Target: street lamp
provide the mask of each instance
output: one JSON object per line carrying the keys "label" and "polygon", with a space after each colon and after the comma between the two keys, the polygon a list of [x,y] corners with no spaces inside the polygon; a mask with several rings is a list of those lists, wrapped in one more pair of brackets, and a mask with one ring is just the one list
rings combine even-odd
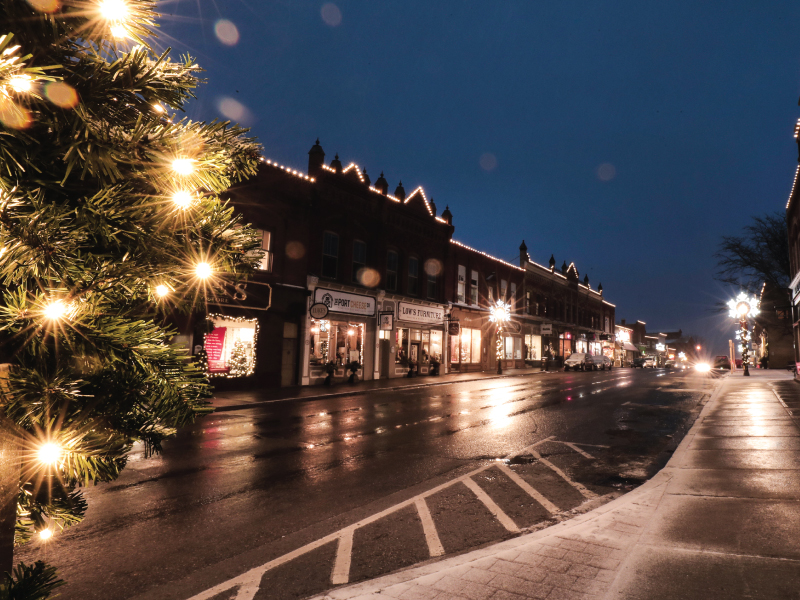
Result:
{"label": "street lamp", "polygon": [[736,298],[728,301],[729,312],[729,316],[739,321],[739,331],[740,349],[742,356],[743,367],[744,371],[743,376],[750,376],[748,364],[749,354],[749,346],[750,334],[748,330],[748,317],[755,317],[759,314],[758,301],[754,296],[749,298],[745,292],[740,292]]}
{"label": "street lamp", "polygon": [[502,365],[503,347],[502,332],[504,324],[510,319],[510,305],[505,303],[501,300],[498,300],[491,310],[490,321],[496,323],[496,347],[497,369],[497,374],[502,374]]}

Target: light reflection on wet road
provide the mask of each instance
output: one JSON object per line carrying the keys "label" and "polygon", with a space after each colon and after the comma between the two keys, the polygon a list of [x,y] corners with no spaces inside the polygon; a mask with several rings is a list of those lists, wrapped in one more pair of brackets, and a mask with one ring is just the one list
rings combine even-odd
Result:
{"label": "light reflection on wet road", "polygon": [[[540,374],[319,400],[276,403],[250,409],[210,415],[165,444],[162,456],[144,460],[141,451],[134,452],[122,477],[114,484],[88,489],[89,510],[85,522],[51,541],[45,556],[71,584],[62,590],[63,598],[185,598],[212,585],[460,475],[484,462],[505,456],[549,436],[565,441],[611,446],[601,468],[567,464],[584,484],[603,494],[614,487],[609,473],[624,481],[618,467],[636,462],[640,472],[656,469],[671,435],[680,431],[702,393],[663,393],[658,387],[701,389],[711,382],[693,375],[660,371],[615,370],[610,372]],[[32,549],[21,552],[19,558],[28,561],[38,558]],[[179,581],[192,574],[191,589]],[[672,407],[653,417],[656,406]]]}

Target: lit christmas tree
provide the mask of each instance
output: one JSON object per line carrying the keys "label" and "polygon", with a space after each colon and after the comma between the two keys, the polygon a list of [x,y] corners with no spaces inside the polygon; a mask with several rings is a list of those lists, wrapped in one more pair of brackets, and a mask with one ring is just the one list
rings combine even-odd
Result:
{"label": "lit christmas tree", "polygon": [[209,370],[208,359],[208,354],[204,346],[200,351],[195,358],[196,364],[198,368],[203,373],[207,375]]}
{"label": "lit christmas tree", "polygon": [[[152,50],[155,3],[139,0],[0,0],[0,201],[0,349],[10,363],[0,389],[0,503],[0,573],[12,570],[13,543],[56,538],[61,528],[79,522],[86,507],[77,486],[118,478],[134,441],[143,441],[146,454],[159,451],[162,440],[209,409],[205,400],[209,392],[206,374],[182,351],[168,344],[175,331],[163,326],[165,312],[190,310],[202,304],[207,287],[247,274],[260,261],[258,236],[249,227],[240,227],[232,210],[218,196],[233,183],[256,173],[259,148],[228,123],[198,123],[173,116],[194,95],[200,69],[189,56],[176,63]],[[53,570],[38,562],[34,567],[20,566],[0,590],[0,598],[44,598],[56,582]]]}
{"label": "lit christmas tree", "polygon": [[234,346],[229,362],[229,370],[228,375],[231,377],[239,377],[248,375],[250,372],[249,363],[244,345],[239,341],[237,341]]}

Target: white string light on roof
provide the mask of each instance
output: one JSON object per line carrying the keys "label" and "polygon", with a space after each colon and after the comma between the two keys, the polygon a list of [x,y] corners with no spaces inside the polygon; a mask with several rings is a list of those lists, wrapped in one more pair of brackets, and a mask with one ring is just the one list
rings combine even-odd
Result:
{"label": "white string light on roof", "polygon": [[496,261],[506,265],[516,270],[522,271],[526,270],[524,268],[514,265],[494,256],[471,247],[451,238],[451,242],[464,248],[482,255]]}
{"label": "white string light on roof", "polygon": [[284,171],[288,174],[292,175],[300,179],[305,180],[310,182],[314,182],[315,178],[305,175],[298,171],[282,165],[274,161],[265,158],[261,158],[261,162],[268,165]]}

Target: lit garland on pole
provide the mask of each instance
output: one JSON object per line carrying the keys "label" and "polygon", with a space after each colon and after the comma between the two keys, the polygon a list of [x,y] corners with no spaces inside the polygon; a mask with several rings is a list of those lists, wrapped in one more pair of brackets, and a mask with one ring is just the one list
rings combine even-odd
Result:
{"label": "lit garland on pole", "polygon": [[738,336],[740,345],[739,346],[742,357],[744,376],[749,376],[749,348],[751,336],[748,327],[748,318],[757,316],[760,311],[758,307],[759,303],[755,297],[748,298],[746,292],[740,292],[736,298],[729,300],[727,304],[729,308],[729,317],[739,320],[739,327]]}
{"label": "lit garland on pole", "polygon": [[497,373],[502,375],[503,341],[502,334],[504,325],[510,318],[510,312],[511,306],[499,299],[491,309],[490,321],[496,323],[496,347]]}
{"label": "lit garland on pole", "polygon": [[[0,544],[23,543],[32,539],[55,543],[59,529],[81,521],[86,508],[79,486],[117,479],[135,441],[143,441],[146,455],[160,450],[162,440],[209,409],[205,399],[210,394],[206,373],[193,362],[188,352],[169,344],[176,331],[161,325],[167,312],[204,310],[206,293],[223,278],[243,278],[259,264],[260,237],[241,223],[219,196],[234,183],[257,173],[260,148],[229,123],[201,123],[173,117],[194,95],[200,69],[189,56],[172,63],[167,52],[155,54],[150,43],[156,23],[155,3],[144,0],[101,0],[75,3],[6,0],[0,8],[0,145],[4,166],[0,174],[0,341],[14,358],[0,389],[0,455],[22,446],[20,470],[0,463],[1,488],[19,485],[16,522],[2,524],[1,532],[17,530],[14,541],[0,537]],[[9,581],[1,581],[10,564],[0,564],[0,593],[23,588],[43,599],[58,584],[53,570],[39,561],[33,566],[19,565]]]}

